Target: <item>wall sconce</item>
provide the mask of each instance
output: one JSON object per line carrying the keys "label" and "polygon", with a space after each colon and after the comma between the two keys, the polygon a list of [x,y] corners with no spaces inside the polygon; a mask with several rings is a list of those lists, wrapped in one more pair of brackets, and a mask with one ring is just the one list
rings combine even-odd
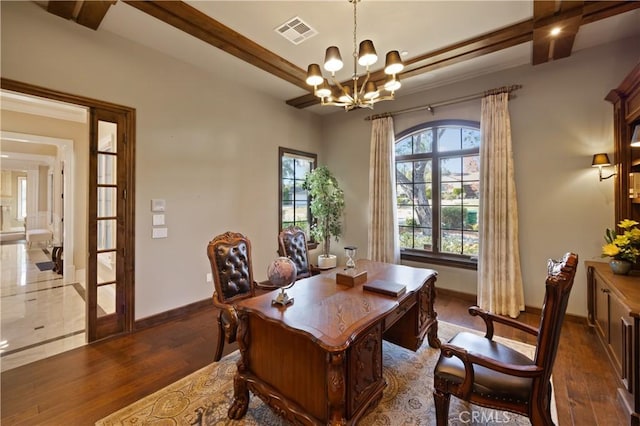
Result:
{"label": "wall sconce", "polygon": [[611,166],[611,163],[607,154],[605,153],[599,153],[594,155],[593,154],[592,167],[598,167],[599,171],[599,179],[600,181],[611,178],[617,174],[615,172],[609,175],[610,176],[603,177],[602,172],[603,167]]}
{"label": "wall sconce", "polygon": [[632,137],[630,142],[630,146],[633,147],[640,147],[640,124],[639,124],[635,126]]}

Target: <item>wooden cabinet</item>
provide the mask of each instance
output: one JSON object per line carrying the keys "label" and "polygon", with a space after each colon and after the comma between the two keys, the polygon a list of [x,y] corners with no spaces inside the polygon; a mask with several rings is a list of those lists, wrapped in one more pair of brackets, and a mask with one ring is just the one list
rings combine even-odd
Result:
{"label": "wooden cabinet", "polygon": [[631,148],[630,143],[634,127],[640,124],[640,63],[638,63],[627,76],[618,88],[611,90],[605,99],[614,105],[614,161],[617,166],[617,171],[615,187],[615,213],[616,223],[626,218],[633,219],[640,222],[640,148]]}
{"label": "wooden cabinet", "polygon": [[587,261],[588,295],[588,323],[595,328],[596,334],[606,350],[619,382],[618,395],[630,417],[629,424],[633,426],[640,426],[640,275],[635,272],[628,276],[615,275],[611,272],[608,263]]}

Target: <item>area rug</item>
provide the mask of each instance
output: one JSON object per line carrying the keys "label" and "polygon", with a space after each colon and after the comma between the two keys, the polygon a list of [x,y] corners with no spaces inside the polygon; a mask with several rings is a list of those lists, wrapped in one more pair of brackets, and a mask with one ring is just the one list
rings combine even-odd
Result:
{"label": "area rug", "polygon": [[[243,420],[237,421],[227,419],[227,410],[233,398],[233,377],[236,371],[236,363],[240,356],[237,350],[224,357],[217,363],[213,363],[167,387],[98,421],[97,426],[130,425],[241,425],[279,426],[288,424],[257,397],[251,394],[249,408]],[[432,373],[440,351],[432,348],[425,342],[417,353],[384,341],[383,350],[383,374],[387,384],[382,399],[376,408],[360,420],[359,425],[378,425],[382,426],[435,425],[435,410],[432,393]],[[529,419],[512,413],[488,409],[465,403],[453,397],[449,412],[449,425],[530,425]],[[444,342],[461,330],[472,331],[446,322],[439,322],[439,336]],[[533,346],[497,337],[496,339],[531,357],[534,352]]]}
{"label": "area rug", "polygon": [[52,270],[54,267],[54,263],[51,261],[48,261],[44,262],[37,262],[36,264],[37,268],[41,271],[45,271]]}

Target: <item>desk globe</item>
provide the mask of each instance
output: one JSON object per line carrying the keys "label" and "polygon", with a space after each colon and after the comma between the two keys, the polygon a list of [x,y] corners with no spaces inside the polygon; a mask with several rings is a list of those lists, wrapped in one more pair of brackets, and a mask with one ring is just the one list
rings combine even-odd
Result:
{"label": "desk globe", "polygon": [[285,306],[293,302],[294,298],[289,298],[285,291],[288,288],[292,287],[295,282],[297,274],[297,269],[295,263],[290,259],[286,257],[280,257],[276,259],[268,266],[267,273],[269,281],[275,286],[279,287],[281,290],[277,297],[272,300],[272,304],[277,304]]}

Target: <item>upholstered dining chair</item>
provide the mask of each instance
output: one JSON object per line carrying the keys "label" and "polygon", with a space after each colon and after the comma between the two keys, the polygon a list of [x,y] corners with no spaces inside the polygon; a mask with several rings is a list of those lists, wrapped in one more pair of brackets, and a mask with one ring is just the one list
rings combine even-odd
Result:
{"label": "upholstered dining chair", "polygon": [[213,304],[219,309],[218,320],[218,341],[214,360],[219,361],[223,351],[225,341],[229,343],[235,342],[238,320],[234,302],[255,296],[256,287],[271,289],[273,288],[258,285],[253,279],[251,256],[251,244],[249,239],[241,233],[233,232],[226,232],[215,237],[208,243],[207,253],[211,266],[214,284]]}
{"label": "upholstered dining chair", "polygon": [[[475,306],[469,308],[470,315],[482,317],[486,326],[486,336],[461,331],[441,347],[441,354],[434,370],[434,399],[438,426],[447,425],[450,399],[451,395],[477,405],[517,413],[528,417],[533,426],[553,424],[550,411],[552,392],[550,380],[568,300],[577,268],[578,255],[567,252],[561,261],[549,261],[545,295],[539,328],[533,327],[510,318],[492,314]],[[500,323],[537,336],[534,359],[530,359],[519,352],[493,340],[494,323]]]}
{"label": "upholstered dining chair", "polygon": [[315,275],[321,272],[311,264],[309,260],[309,255],[308,246],[305,233],[301,228],[294,226],[286,228],[279,233],[278,238],[278,252],[280,256],[288,257],[295,263],[297,270],[297,279],[306,278]]}

